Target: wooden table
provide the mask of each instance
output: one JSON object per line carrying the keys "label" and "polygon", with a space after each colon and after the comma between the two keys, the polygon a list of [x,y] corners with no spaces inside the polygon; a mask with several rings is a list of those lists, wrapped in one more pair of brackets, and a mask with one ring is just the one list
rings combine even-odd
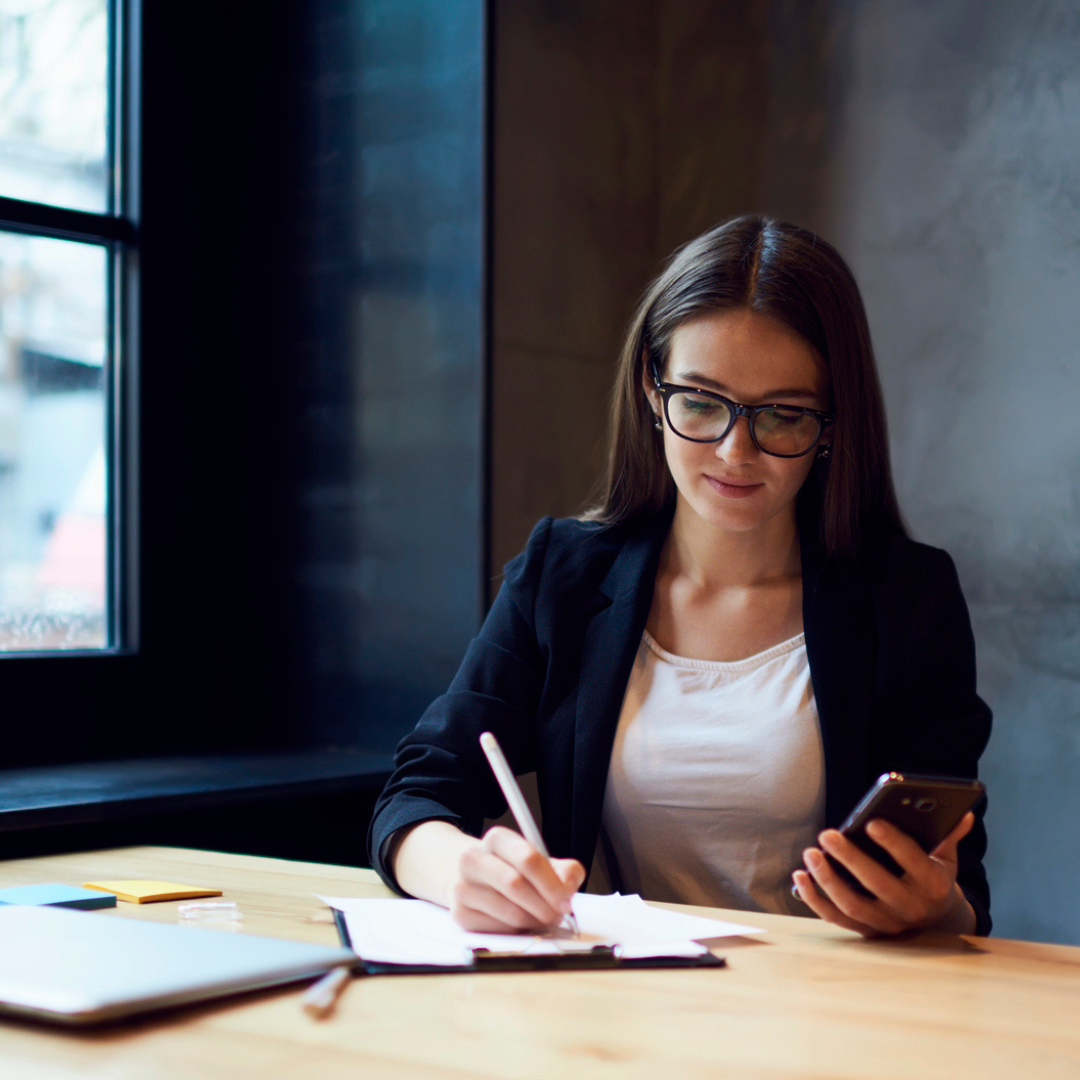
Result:
{"label": "wooden table", "polygon": [[[108,1080],[471,1077],[526,1078],[817,1078],[1007,1078],[1027,1080],[1080,1077],[1080,948],[999,940],[925,935],[902,941],[869,942],[809,919],[716,912],[722,916],[767,927],[763,937],[729,940],[727,969],[582,972],[363,978],[350,984],[332,1017],[316,1022],[301,1011],[299,988],[280,989],[169,1013],[101,1032],[71,1032],[0,1020],[0,1076],[6,1080]],[[388,896],[371,871],[189,850],[141,847],[0,863],[0,885],[148,877],[221,887],[244,911],[243,931],[332,944],[337,940],[326,910],[311,894]],[[176,903],[122,905],[105,916],[176,921]]]}

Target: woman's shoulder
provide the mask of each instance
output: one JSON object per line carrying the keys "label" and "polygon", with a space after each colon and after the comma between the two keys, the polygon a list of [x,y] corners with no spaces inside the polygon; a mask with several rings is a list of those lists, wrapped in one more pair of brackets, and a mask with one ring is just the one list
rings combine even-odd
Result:
{"label": "woman's shoulder", "polygon": [[535,526],[523,551],[506,565],[504,572],[506,583],[512,587],[528,587],[537,583],[542,576],[545,586],[573,590],[598,587],[628,544],[653,546],[659,520],[645,519],[627,523],[609,524],[577,518],[559,518],[545,517]]}
{"label": "woman's shoulder", "polygon": [[935,609],[966,610],[966,604],[956,566],[950,554],[943,549],[900,535],[875,535],[863,547],[861,562],[863,575],[877,607],[921,618],[928,617]]}
{"label": "woman's shoulder", "polygon": [[913,539],[902,534],[880,533],[869,536],[862,546],[862,562],[873,578],[882,579],[904,578],[913,576],[938,578],[942,576],[955,577],[955,564],[949,553],[943,549]]}

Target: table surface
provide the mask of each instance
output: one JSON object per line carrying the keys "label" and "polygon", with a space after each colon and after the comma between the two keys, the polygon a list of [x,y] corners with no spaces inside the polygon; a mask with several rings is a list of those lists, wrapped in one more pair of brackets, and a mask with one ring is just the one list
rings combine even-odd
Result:
{"label": "table surface", "polygon": [[[27,1080],[102,1078],[124,1080],[346,1077],[639,1078],[899,1078],[1016,1077],[1044,1080],[1080,1077],[1080,948],[1003,940],[926,935],[872,943],[814,920],[687,908],[765,927],[764,936],[729,939],[721,949],[729,967],[717,969],[367,977],[351,982],[330,1018],[315,1021],[301,1010],[299,987],[277,989],[152,1016],[111,1029],[76,1032],[0,1020],[0,1077]],[[219,887],[244,911],[243,931],[330,944],[337,940],[328,910],[312,895],[389,896],[370,870],[152,846],[0,862],[0,886],[143,877]],[[176,902],[137,906],[126,904],[92,917],[129,917],[176,922]]]}

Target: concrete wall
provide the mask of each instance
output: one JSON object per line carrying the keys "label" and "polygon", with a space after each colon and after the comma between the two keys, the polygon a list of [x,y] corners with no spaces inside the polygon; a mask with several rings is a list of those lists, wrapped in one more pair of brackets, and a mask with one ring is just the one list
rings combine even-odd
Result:
{"label": "concrete wall", "polygon": [[983,765],[989,789],[990,871],[998,933],[1047,940],[1080,942],[1080,594],[1080,350],[1080,11],[1067,0],[1044,2],[950,0],[943,3],[857,4],[839,27],[846,41],[836,78],[844,83],[838,115],[833,202],[825,227],[849,256],[865,292],[886,388],[899,493],[914,534],[953,553],[969,600],[978,639],[981,689],[996,713],[995,733]]}
{"label": "concrete wall", "polygon": [[970,603],[978,641],[981,689],[996,712],[995,734],[983,765],[989,789],[990,869],[998,934],[1080,943],[1076,896],[1080,895],[1080,457],[1080,269],[1080,10],[1069,0],[833,0],[760,0],[744,3],[509,0],[495,4],[495,221],[493,391],[493,566],[514,554],[538,515],[574,513],[596,477],[606,393],[621,333],[642,288],[665,254],[716,221],[748,209],[770,212],[816,228],[848,256],[864,289],[886,390],[899,492],[914,535],[953,552]]}

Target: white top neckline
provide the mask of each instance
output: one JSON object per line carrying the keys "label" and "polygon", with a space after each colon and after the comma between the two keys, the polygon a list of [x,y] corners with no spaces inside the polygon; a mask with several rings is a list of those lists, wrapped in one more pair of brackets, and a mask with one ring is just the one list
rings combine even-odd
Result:
{"label": "white top neckline", "polygon": [[796,650],[805,644],[805,636],[803,632],[764,651],[736,661],[710,661],[684,657],[665,651],[645,629],[642,639],[653,654],[671,666],[696,670],[735,673],[751,671],[774,659]]}

